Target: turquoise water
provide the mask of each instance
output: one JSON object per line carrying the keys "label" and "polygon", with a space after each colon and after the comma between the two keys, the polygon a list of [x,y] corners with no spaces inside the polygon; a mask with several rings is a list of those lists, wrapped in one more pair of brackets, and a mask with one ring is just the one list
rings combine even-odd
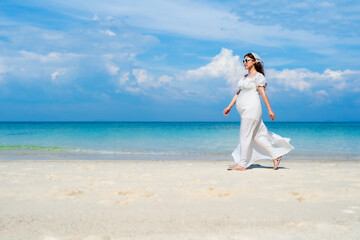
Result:
{"label": "turquoise water", "polygon": [[[0,159],[46,159],[50,158],[67,159],[194,159],[227,159],[232,160],[231,155],[238,143],[239,123],[209,122],[81,122],[37,122],[33,123],[23,122],[1,122],[0,127]],[[299,159],[351,159],[360,160],[360,123],[305,123],[283,122],[265,122],[268,130],[291,139],[290,143],[296,148],[285,157]]]}

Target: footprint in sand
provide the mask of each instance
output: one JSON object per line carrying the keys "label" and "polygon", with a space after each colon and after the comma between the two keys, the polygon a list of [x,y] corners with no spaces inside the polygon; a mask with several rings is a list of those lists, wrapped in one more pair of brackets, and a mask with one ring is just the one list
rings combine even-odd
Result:
{"label": "footprint in sand", "polygon": [[300,197],[296,199],[297,201],[301,202],[305,201],[305,198],[301,197]]}
{"label": "footprint in sand", "polygon": [[67,196],[74,196],[83,194],[84,192],[80,190],[71,190],[67,192],[64,194]]}
{"label": "footprint in sand", "polygon": [[53,181],[62,181],[63,179],[57,175],[52,173],[48,174],[44,177],[48,180]]}
{"label": "footprint in sand", "polygon": [[84,191],[75,189],[76,190],[68,190],[52,189],[48,194],[48,196],[52,198],[56,198],[61,199],[69,197],[73,197],[84,194],[85,193]]}
{"label": "footprint in sand", "polygon": [[210,187],[206,187],[208,188],[201,189],[196,191],[197,192],[193,192],[190,194],[198,198],[203,198],[212,197],[219,198],[228,197],[231,195],[231,191],[230,191],[226,189],[222,189]]}
{"label": "footprint in sand", "polygon": [[88,184],[88,185],[92,186],[105,185],[113,185],[115,184],[114,181],[101,179],[102,180],[96,179],[91,180]]}
{"label": "footprint in sand", "polygon": [[118,194],[119,195],[124,197],[129,196],[134,196],[139,197],[146,198],[154,196],[154,194],[150,192],[141,192],[125,191],[119,191]]}
{"label": "footprint in sand", "polygon": [[118,205],[123,205],[128,206],[133,204],[133,200],[132,199],[129,199],[125,200],[118,200],[115,202],[117,206]]}
{"label": "footprint in sand", "polygon": [[292,191],[289,193],[294,196],[296,196],[300,194],[300,193]]}
{"label": "footprint in sand", "polygon": [[117,192],[117,195],[121,197],[121,199],[116,201],[115,203],[118,205],[129,205],[133,204],[134,201],[138,199],[149,198],[150,198],[156,195],[155,194],[151,192],[136,192],[128,190],[124,190],[126,191],[121,191]]}
{"label": "footprint in sand", "polygon": [[131,191],[120,191],[119,190],[118,195],[123,196],[127,196],[132,195],[135,193]]}
{"label": "footprint in sand", "polygon": [[300,202],[306,201],[305,200],[305,198],[301,197],[299,192],[291,191],[288,193],[291,194],[293,196],[300,196],[295,199]]}
{"label": "footprint in sand", "polygon": [[86,170],[94,170],[98,169],[98,167],[90,165],[91,166],[82,166],[77,169]]}

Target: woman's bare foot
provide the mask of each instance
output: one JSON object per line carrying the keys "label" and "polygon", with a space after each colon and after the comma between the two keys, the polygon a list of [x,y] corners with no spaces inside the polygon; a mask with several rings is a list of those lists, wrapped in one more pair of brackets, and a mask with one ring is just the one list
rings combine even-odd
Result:
{"label": "woman's bare foot", "polygon": [[245,171],[246,169],[246,168],[239,165],[240,164],[236,164],[232,166],[227,169],[228,170],[234,170]]}
{"label": "woman's bare foot", "polygon": [[273,170],[277,170],[281,160],[282,156],[279,157],[273,160],[274,165]]}

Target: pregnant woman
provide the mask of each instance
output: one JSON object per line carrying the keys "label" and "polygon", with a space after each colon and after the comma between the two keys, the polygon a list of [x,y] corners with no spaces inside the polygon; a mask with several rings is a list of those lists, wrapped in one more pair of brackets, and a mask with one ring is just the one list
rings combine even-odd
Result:
{"label": "pregnant woman", "polygon": [[238,81],[238,91],[235,95],[229,106],[225,108],[223,112],[226,117],[235,103],[236,103],[236,107],[241,117],[240,134],[239,144],[232,154],[236,164],[227,169],[230,170],[245,170],[256,161],[261,160],[273,160],[274,165],[273,169],[277,170],[282,157],[293,149],[289,142],[290,138],[284,138],[272,132],[268,131],[261,118],[262,113],[259,95],[260,94],[267,108],[271,120],[275,120],[275,115],[271,108],[269,101],[265,92],[266,82],[262,59],[255,53],[249,53],[244,56],[243,64],[248,71],[248,73]]}

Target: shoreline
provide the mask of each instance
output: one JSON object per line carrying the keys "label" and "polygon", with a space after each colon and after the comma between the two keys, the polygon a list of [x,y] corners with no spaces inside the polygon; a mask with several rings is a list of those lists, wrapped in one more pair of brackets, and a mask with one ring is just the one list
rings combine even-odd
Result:
{"label": "shoreline", "polygon": [[[212,160],[202,159],[195,159],[197,160],[191,159],[160,159],[156,160],[152,159],[0,159],[0,163],[15,162],[57,162],[61,163],[66,162],[85,162],[91,163],[96,162],[103,163],[101,162],[116,163],[125,163],[129,164],[134,163],[141,163],[162,162],[166,163],[170,162],[199,163],[206,163],[210,164],[215,163],[236,164],[232,159],[216,159]],[[360,160],[354,159],[331,160],[327,159],[295,159],[291,158],[291,159],[282,157],[281,163],[287,163],[285,162],[293,163],[297,163],[301,164],[302,163],[306,164],[313,163],[319,163],[329,164],[336,163],[334,164],[341,163],[349,163],[360,164]],[[272,164],[272,160],[259,160],[252,165],[265,165]]]}
{"label": "shoreline", "polygon": [[[13,160],[17,161],[22,160],[27,160],[31,161],[40,160],[61,160],[65,159],[76,160],[102,160],[125,161],[159,161],[157,160],[166,161],[233,161],[231,153],[225,154],[211,154],[213,153],[205,154],[160,154],[156,153],[150,154],[130,154],[103,153],[71,152],[50,151],[46,152],[22,152],[0,151],[0,161],[8,161]],[[305,155],[291,154],[285,154],[282,160],[287,161],[325,161],[323,162],[331,161],[360,161],[360,155],[334,155],[330,156],[324,155]],[[260,161],[266,161],[265,159]]]}
{"label": "shoreline", "polygon": [[350,161],[282,160],[277,171],[272,170],[272,161],[260,161],[246,171],[226,171],[227,166],[234,163],[229,160],[212,161],[110,160],[54,160],[0,160],[0,205],[0,238],[9,240],[18,239],[42,239],[46,240],[63,239],[109,240],[122,239],[304,239],[356,239],[360,234],[360,182],[359,171],[360,161]]}

